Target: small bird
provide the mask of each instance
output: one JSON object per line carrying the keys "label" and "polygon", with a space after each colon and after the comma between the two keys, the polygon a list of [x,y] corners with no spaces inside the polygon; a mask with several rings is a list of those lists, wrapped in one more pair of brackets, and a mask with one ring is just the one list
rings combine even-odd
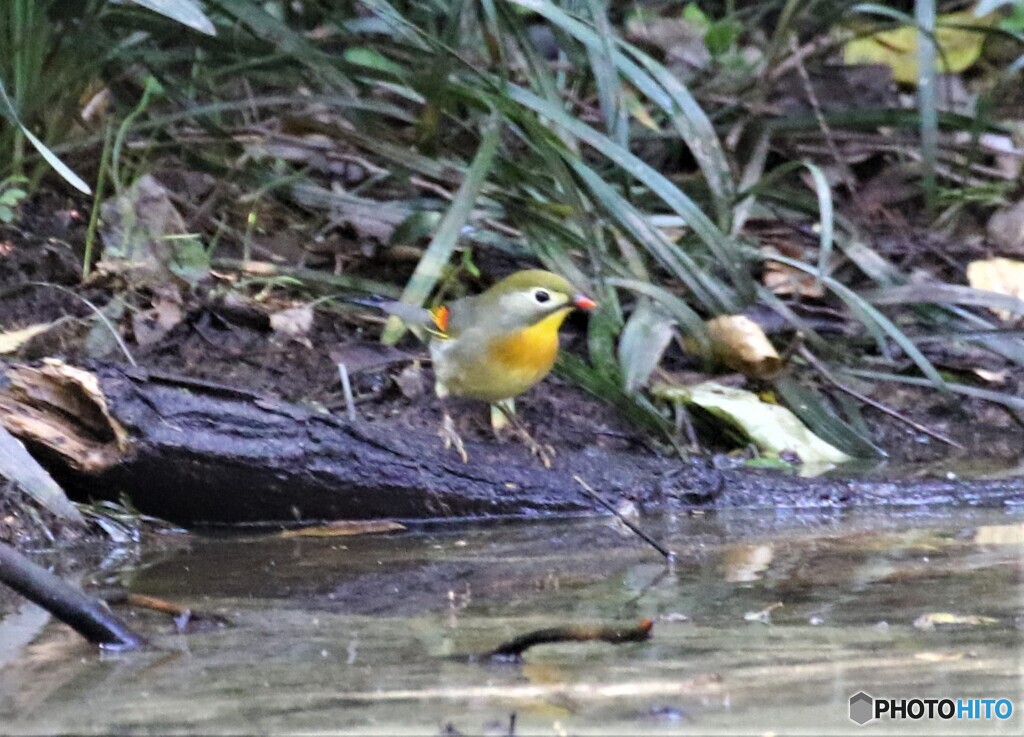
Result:
{"label": "small bird", "polygon": [[[516,272],[500,281],[481,294],[462,298],[430,310],[396,301],[374,301],[372,305],[397,317],[411,327],[420,327],[430,334],[429,348],[435,375],[435,392],[443,402],[449,396],[465,397],[492,403],[492,423],[498,430],[503,415],[510,422],[533,452],[549,467],[549,456],[513,418],[514,398],[542,380],[553,367],[559,348],[559,328],[574,308],[589,311],[598,307],[594,300],[578,291],[565,278],[550,272],[536,269]],[[469,459],[446,406],[440,435],[448,448],[454,446],[464,463]]]}

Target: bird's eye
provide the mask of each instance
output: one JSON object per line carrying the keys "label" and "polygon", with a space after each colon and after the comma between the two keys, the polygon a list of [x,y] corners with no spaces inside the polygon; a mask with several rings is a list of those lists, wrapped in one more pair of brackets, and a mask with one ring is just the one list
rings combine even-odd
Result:
{"label": "bird's eye", "polygon": [[537,302],[542,304],[547,302],[551,299],[549,292],[543,289],[539,289],[533,294]]}

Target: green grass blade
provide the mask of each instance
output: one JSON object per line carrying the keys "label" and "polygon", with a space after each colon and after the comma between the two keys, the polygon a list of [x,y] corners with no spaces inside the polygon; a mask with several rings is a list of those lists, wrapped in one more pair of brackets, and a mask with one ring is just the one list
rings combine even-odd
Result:
{"label": "green grass blade", "polygon": [[773,380],[772,385],[787,406],[813,432],[823,440],[849,455],[862,458],[885,457],[886,453],[879,448],[866,437],[857,432],[847,423],[831,412],[823,395],[815,389],[799,382],[792,376],[784,374]]}
{"label": "green grass blade", "polygon": [[302,34],[268,12],[261,3],[255,3],[248,0],[217,0],[217,5],[225,12],[247,28],[256,37],[270,44],[283,53],[293,58],[316,74],[318,78],[336,88],[354,96],[357,90],[354,84],[334,66],[334,61],[324,52]]}
{"label": "green grass blade", "polygon": [[0,115],[9,119],[17,125],[24,136],[51,167],[70,184],[84,194],[89,195],[92,191],[88,184],[69,167],[19,120],[16,109],[8,95],[1,79],[0,81]]}
{"label": "green grass blade", "polygon": [[704,320],[683,300],[662,287],[651,283],[633,279],[611,277],[605,280],[609,286],[626,289],[650,298],[663,306],[670,316],[676,320],[688,335],[692,336],[699,344],[701,356],[706,356],[710,354],[710,341]]}
{"label": "green grass blade", "polygon": [[[728,160],[710,120],[685,86],[667,69],[637,48],[618,39],[617,44],[622,51],[617,50],[612,53],[612,60],[624,78],[669,116],[670,120],[682,139],[690,148],[713,194],[721,228],[727,230],[735,192]],[[537,13],[587,47],[601,43],[605,40],[597,31],[564,11],[548,0],[509,0],[514,4]]]}
{"label": "green grass blade", "polygon": [[[999,404],[1016,413],[1020,421],[1024,423],[1024,398],[1005,392],[1000,392],[973,386],[951,382],[947,384],[948,390],[954,394],[976,398]],[[837,367],[837,371],[852,376],[873,381],[887,381],[915,386],[928,387],[932,384],[926,379],[861,369]]]}
{"label": "green grass blade", "polygon": [[157,13],[206,35],[216,36],[216,30],[213,24],[198,5],[192,0],[129,0],[135,4]]}
{"label": "green grass blade", "polygon": [[937,389],[947,391],[946,383],[932,363],[924,356],[911,339],[884,315],[862,297],[834,279],[822,274],[815,268],[798,260],[775,254],[763,258],[779,262],[811,275],[818,275],[825,286],[836,294],[869,329],[876,328],[891,338],[908,356]]}
{"label": "green grass blade", "polygon": [[873,304],[882,305],[915,303],[968,305],[989,308],[995,310],[1003,310],[1024,316],[1024,300],[1008,295],[973,288],[967,286],[937,283],[933,284],[929,283],[888,287],[861,294],[864,298]]}
{"label": "green grass blade", "polygon": [[[466,175],[450,206],[403,292],[401,301],[415,305],[422,305],[430,295],[450,258],[480,194],[491,168],[500,143],[501,126],[497,115],[492,115],[483,125],[483,136],[475,158],[467,171]],[[407,329],[397,319],[391,318],[382,336],[382,342],[394,345]]]}
{"label": "green grass blade", "polygon": [[820,286],[820,276],[827,273],[833,250],[835,225],[832,193],[827,179],[823,171],[817,165],[805,160],[804,165],[811,175],[813,180],[818,201],[820,237],[819,244],[818,269],[819,275],[817,279]]}
{"label": "green grass blade", "polygon": [[683,283],[708,312],[715,314],[735,311],[735,297],[728,289],[698,265],[685,250],[668,240],[660,230],[651,225],[648,219],[582,161],[570,161],[574,170],[608,212],[614,216],[618,223],[638,241],[660,263]]}
{"label": "green grass blade", "polygon": [[937,47],[935,37],[936,5],[934,0],[915,0],[915,17],[918,27],[917,41],[918,73],[918,107],[920,119],[921,152],[923,171],[922,185],[925,193],[926,209],[929,215],[934,215],[937,195],[936,168],[938,153],[938,74],[936,69]]}
{"label": "green grass blade", "polygon": [[571,133],[575,137],[596,149],[632,176],[642,182],[667,205],[684,219],[687,224],[714,254],[720,266],[728,272],[735,287],[745,296],[752,296],[755,290],[754,280],[734,243],[715,225],[693,200],[663,175],[606,136],[567,113],[561,108],[525,89],[514,85],[507,85],[505,92],[510,100],[531,110]]}

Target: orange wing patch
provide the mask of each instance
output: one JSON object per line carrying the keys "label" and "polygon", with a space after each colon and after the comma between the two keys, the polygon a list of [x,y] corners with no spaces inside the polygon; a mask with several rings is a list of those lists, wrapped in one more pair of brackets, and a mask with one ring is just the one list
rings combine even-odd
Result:
{"label": "orange wing patch", "polygon": [[441,337],[446,337],[448,327],[450,319],[450,308],[442,304],[432,309],[431,313],[434,323],[438,330]]}

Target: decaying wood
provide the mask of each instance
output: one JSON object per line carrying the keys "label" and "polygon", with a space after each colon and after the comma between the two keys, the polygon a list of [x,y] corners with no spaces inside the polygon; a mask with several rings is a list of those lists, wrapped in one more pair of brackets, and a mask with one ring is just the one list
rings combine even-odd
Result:
{"label": "decaying wood", "polygon": [[1024,503],[1024,478],[974,482],[940,479],[922,481],[814,480],[714,468],[706,462],[593,449],[558,454],[551,470],[545,469],[518,444],[467,443],[471,463],[443,451],[436,435],[389,422],[351,422],[310,408],[272,400],[241,389],[119,366],[100,366],[90,373],[49,360],[40,366],[0,365],[0,423],[20,438],[73,496],[116,499],[123,493],[143,512],[182,523],[291,522],[301,519],[414,519],[449,517],[530,516],[600,511],[598,505],[582,492],[577,476],[608,500],[629,497],[646,506],[666,502],[705,506],[788,507],[835,507],[868,504],[913,505],[943,503],[1002,505]]}

